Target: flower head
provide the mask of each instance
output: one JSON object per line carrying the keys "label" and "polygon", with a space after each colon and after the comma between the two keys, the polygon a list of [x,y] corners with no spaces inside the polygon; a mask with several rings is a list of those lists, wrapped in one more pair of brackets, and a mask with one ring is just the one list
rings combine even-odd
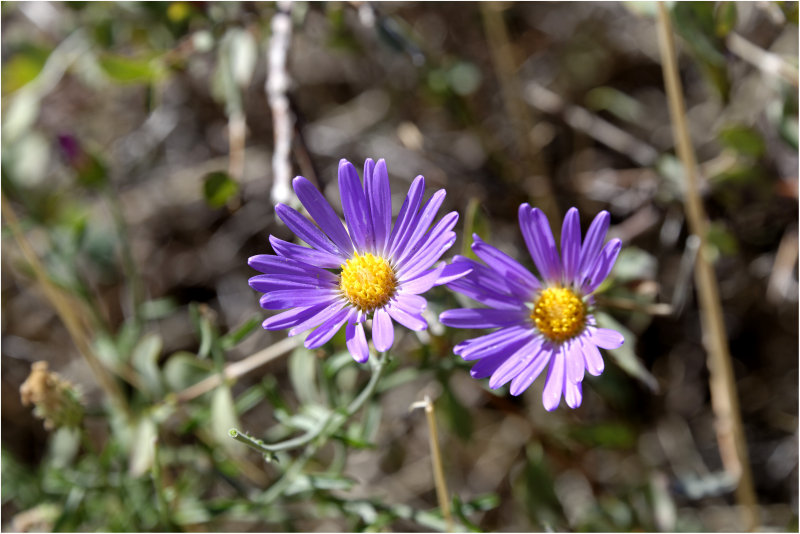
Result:
{"label": "flower head", "polygon": [[621,241],[613,239],[604,245],[610,217],[605,210],[596,216],[582,243],[578,210],[571,207],[563,222],[560,257],[546,216],[538,209],[523,203],[519,210],[519,222],[527,247],[540,275],[536,277],[509,256],[474,236],[473,251],[485,264],[457,255],[453,262],[472,269],[467,275],[448,283],[448,287],[483,304],[488,308],[447,310],[439,318],[444,325],[460,328],[498,328],[491,333],[461,342],[453,351],[467,361],[479,360],[470,370],[474,378],[490,377],[489,387],[497,388],[509,382],[511,395],[518,395],[528,388],[549,364],[543,395],[543,404],[547,410],[555,410],[563,394],[569,407],[577,408],[582,402],[581,384],[586,370],[595,377],[603,372],[604,363],[598,348],[615,349],[622,345],[624,339],[617,331],[597,327],[593,314],[594,302],[592,295],[608,275],[620,251]]}
{"label": "flower head", "polygon": [[276,206],[276,213],[296,235],[311,247],[304,247],[269,236],[276,255],[259,255],[249,258],[249,265],[262,273],[249,279],[250,286],[264,294],[259,302],[267,310],[288,309],[265,320],[262,326],[271,330],[289,328],[290,336],[312,329],[305,342],[307,349],[322,346],[346,324],[346,344],[354,359],[363,363],[369,358],[369,351],[364,325],[372,319],[372,339],[376,350],[384,352],[392,346],[394,339],[393,320],[412,330],[424,330],[428,325],[422,314],[428,302],[420,295],[434,286],[454,279],[469,269],[464,265],[431,267],[457,238],[452,230],[459,215],[451,211],[430,228],[446,195],[444,190],[438,190],[423,206],[424,178],[420,175],[414,180],[393,226],[389,180],[385,161],[365,161],[363,185],[354,166],[346,160],[340,160],[338,177],[345,226],[319,191],[306,178],[298,177],[293,180],[294,191],[316,225],[295,210],[281,203]]}
{"label": "flower head", "polygon": [[20,388],[20,394],[23,406],[34,405],[34,414],[44,420],[44,426],[48,430],[64,427],[78,427],[83,419],[84,411],[81,394],[72,383],[64,379],[58,374],[49,370],[49,364],[45,361],[37,361],[32,364],[30,374]]}

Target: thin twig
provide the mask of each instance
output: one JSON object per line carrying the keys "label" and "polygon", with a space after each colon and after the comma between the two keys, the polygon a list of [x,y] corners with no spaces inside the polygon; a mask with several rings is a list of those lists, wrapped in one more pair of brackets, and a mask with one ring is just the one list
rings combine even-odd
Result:
{"label": "thin twig", "polygon": [[686,179],[685,209],[690,230],[699,240],[699,248],[695,268],[696,290],[698,295],[710,374],[710,387],[712,406],[716,419],[717,439],[724,468],[738,479],[736,496],[741,508],[745,529],[755,530],[759,525],[757,499],[753,485],[731,358],[729,350],[716,276],[709,255],[707,244],[708,221],[699,191],[698,169],[688,129],[671,24],[665,4],[658,2],[659,38],[666,89],[678,156],[682,162]]}
{"label": "thin twig", "polygon": [[445,521],[447,532],[453,532],[453,521],[451,513],[448,493],[439,443],[434,407],[430,397],[426,395],[423,401],[412,404],[411,409],[420,408],[424,408],[429,430],[429,439],[434,475],[434,479],[439,506]]}
{"label": "thin twig", "polygon": [[294,120],[287,95],[290,81],[286,66],[292,31],[291,9],[293,4],[289,1],[278,1],[277,5],[278,9],[272,19],[272,33],[269,44],[268,59],[268,75],[265,87],[273,119],[274,139],[274,149],[272,162],[273,170],[273,180],[271,194],[273,202],[287,202],[291,194],[290,182],[292,169],[290,161],[293,127]]}
{"label": "thin twig", "polygon": [[202,395],[212,390],[218,386],[225,380],[236,379],[280,357],[301,343],[303,337],[288,337],[266,348],[251,355],[240,361],[227,365],[222,373],[210,376],[178,393],[175,399],[178,402],[186,402]]}
{"label": "thin twig", "polygon": [[771,76],[778,76],[794,86],[798,88],[798,68],[790,64],[777,54],[762,49],[738,34],[731,32],[726,40],[729,50],[764,73]]}
{"label": "thin twig", "polygon": [[129,415],[129,407],[121,389],[94,352],[93,348],[81,319],[76,313],[76,307],[69,297],[62,290],[52,283],[45,269],[20,228],[17,217],[10,203],[2,195],[2,213],[23,255],[33,271],[36,279],[45,295],[64,324],[73,342],[86,361],[101,387],[112,401],[124,414]]}
{"label": "thin twig", "polygon": [[561,116],[569,126],[588,135],[597,141],[616,151],[629,157],[640,166],[649,167],[655,165],[660,153],[652,146],[606,120],[584,108],[564,101],[558,94],[535,82],[530,82],[526,87],[525,96],[530,105],[543,112]]}

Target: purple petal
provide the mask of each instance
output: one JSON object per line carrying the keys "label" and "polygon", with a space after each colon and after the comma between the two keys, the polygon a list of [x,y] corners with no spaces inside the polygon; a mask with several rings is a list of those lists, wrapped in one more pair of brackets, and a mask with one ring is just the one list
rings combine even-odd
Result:
{"label": "purple petal", "polygon": [[414,295],[398,295],[395,300],[390,303],[386,308],[386,310],[390,317],[400,324],[413,331],[418,331],[425,330],[428,326],[426,320],[422,317],[421,312],[416,311],[418,304],[403,300],[407,297],[414,297]]}
{"label": "purple petal", "polygon": [[530,386],[542,372],[552,357],[552,350],[548,347],[544,346],[532,359],[524,369],[519,372],[515,378],[511,381],[510,393],[515,396],[519,395],[530,387]]}
{"label": "purple petal", "polygon": [[541,276],[546,280],[556,282],[560,280],[560,263],[554,239],[546,216],[537,208],[532,208],[526,203],[520,206],[518,214],[521,231],[531,256]]}
{"label": "purple petal", "polygon": [[337,285],[335,280],[331,280],[326,277],[320,277],[304,275],[285,275],[263,274],[251,277],[248,281],[249,285],[254,289],[263,293],[272,292],[279,290],[315,288],[332,289],[336,289]]}
{"label": "purple petal", "polygon": [[314,349],[320,347],[328,341],[338,332],[348,319],[351,310],[345,308],[336,313],[322,324],[307,337],[304,343],[305,347],[309,349]]}
{"label": "purple petal", "polygon": [[413,278],[406,280],[400,280],[398,291],[405,294],[418,295],[424,293],[430,289],[440,277],[443,267],[436,267],[420,274]]}
{"label": "purple petal", "polygon": [[[494,270],[486,266],[471,259],[456,254],[453,260],[454,264],[459,263],[467,264],[471,267],[472,271],[459,280],[472,286],[483,287],[492,291],[506,296],[518,298],[520,303],[524,305],[524,301],[532,298],[533,291],[528,292],[522,291],[520,285],[514,283],[505,278]],[[448,285],[451,289],[455,289],[455,285]]]}
{"label": "purple petal", "polygon": [[320,192],[306,178],[299,176],[293,180],[293,187],[296,194],[302,204],[323,232],[346,254],[352,254],[354,249],[349,235],[345,229],[336,213]]}
{"label": "purple petal", "polygon": [[581,280],[585,278],[594,264],[596,257],[603,245],[610,221],[610,214],[606,211],[601,211],[594,219],[588,230],[581,249],[579,273]]}
{"label": "purple petal", "polygon": [[624,338],[621,333],[614,330],[602,328],[590,328],[590,339],[595,345],[608,350],[612,350],[620,347],[624,342]]}
{"label": "purple petal", "polygon": [[445,285],[461,278],[468,274],[473,270],[472,266],[464,262],[458,262],[456,263],[446,264],[440,274],[440,276],[436,281],[434,285]]}
{"label": "purple petal", "polygon": [[476,379],[480,379],[485,378],[493,374],[508,358],[507,353],[502,352],[480,360],[471,368],[470,373],[471,376]]}
{"label": "purple petal", "polygon": [[263,328],[270,330],[278,330],[292,327],[306,320],[322,311],[327,306],[324,304],[310,307],[300,307],[292,308],[286,311],[277,314],[264,320],[262,324]]}
{"label": "purple petal", "polygon": [[466,360],[472,360],[482,358],[503,349],[512,342],[522,338],[526,338],[535,335],[530,328],[522,326],[513,326],[515,327],[504,328],[482,336],[464,341],[454,347],[453,352]]}
{"label": "purple petal", "polygon": [[566,363],[566,373],[568,381],[572,383],[579,383],[584,379],[585,367],[584,357],[579,342],[576,340],[571,340],[564,343],[562,347],[565,353]]}
{"label": "purple petal", "polygon": [[551,359],[542,399],[544,407],[548,411],[553,411],[558,407],[564,386],[565,374],[565,359],[563,350],[560,347],[555,353]]}
{"label": "purple petal", "polygon": [[280,218],[294,234],[311,246],[337,256],[345,257],[345,253],[340,249],[311,222],[291,207],[279,203],[275,206],[275,210]]}
{"label": "purple petal", "polygon": [[288,331],[288,335],[291,337],[315,327],[323,323],[343,309],[345,309],[345,303],[341,301],[331,303],[326,306],[314,316],[308,318],[297,324]]}
{"label": "purple petal", "polygon": [[527,312],[520,310],[499,310],[487,308],[479,308],[473,309],[462,308],[447,310],[440,315],[439,319],[442,324],[456,328],[491,328],[511,326],[524,324],[527,319]]}
{"label": "purple petal", "polygon": [[472,249],[476,255],[500,275],[507,278],[509,282],[519,285],[530,291],[536,290],[540,287],[540,283],[528,270],[523,267],[515,260],[498,249],[482,241],[477,234],[473,234],[473,240]]}
{"label": "purple petal", "polygon": [[373,318],[373,325],[372,336],[375,349],[379,352],[385,352],[391,348],[394,340],[394,331],[391,317],[384,308],[380,308],[375,311]]}
{"label": "purple petal", "polygon": [[508,348],[507,352],[515,351],[509,357],[492,375],[489,382],[489,387],[495,389],[505,384],[510,381],[533,360],[539,354],[542,344],[542,339],[539,335],[526,341],[518,342]]}
{"label": "purple petal", "polygon": [[365,334],[362,323],[348,322],[346,329],[346,345],[354,360],[359,363],[365,363],[369,357],[369,350]]}
{"label": "purple petal", "polygon": [[593,376],[599,376],[604,371],[604,362],[600,352],[591,339],[587,339],[587,336],[582,336],[579,340],[580,345],[586,366],[586,370]]}
{"label": "purple petal", "polygon": [[563,222],[561,240],[561,247],[565,281],[570,284],[576,280],[580,264],[581,242],[580,222],[579,217],[578,210],[573,207],[568,210]]}
{"label": "purple petal", "polygon": [[409,261],[403,268],[398,269],[398,273],[401,278],[413,278],[427,269],[432,265],[453,245],[457,238],[455,232],[450,231],[438,237],[436,241],[420,249],[420,254]]}
{"label": "purple petal", "polygon": [[574,409],[580,407],[582,400],[582,385],[580,382],[574,383],[567,380],[564,386],[564,394],[566,402],[569,407]]}
{"label": "purple petal", "polygon": [[618,239],[611,239],[606,245],[600,253],[596,260],[594,265],[589,274],[583,283],[583,288],[586,293],[590,293],[596,290],[599,286],[606,278],[610,272],[619,254],[621,247],[621,241]]}
{"label": "purple petal", "polygon": [[248,259],[248,265],[254,269],[266,274],[284,274],[307,275],[319,274],[325,270],[315,266],[303,263],[296,260],[279,256],[264,254],[253,256]]}
{"label": "purple petal", "polygon": [[423,176],[417,176],[410,187],[405,200],[399,212],[389,239],[389,257],[394,257],[398,250],[398,246],[406,241],[413,229],[412,224],[416,218],[417,213],[423,196],[425,182]]}
{"label": "purple petal", "polygon": [[423,297],[419,295],[401,293],[392,301],[399,304],[404,310],[415,313],[422,313],[427,307],[427,300]]}
{"label": "purple petal", "polygon": [[525,304],[516,297],[502,294],[492,290],[485,286],[476,283],[467,276],[447,285],[452,290],[462,294],[486,306],[497,309],[518,309]]}
{"label": "purple petal", "polygon": [[352,240],[359,252],[374,252],[374,237],[371,219],[364,191],[356,170],[351,163],[343,159],[339,163],[339,184],[342,207]]}
{"label": "purple petal", "polygon": [[277,290],[264,294],[260,299],[260,304],[263,308],[272,310],[283,309],[300,306],[310,306],[332,302],[338,298],[337,290],[316,288],[310,288],[308,289]]}
{"label": "purple petal", "polygon": [[281,256],[314,266],[325,268],[338,268],[343,262],[342,258],[328,252],[302,246],[282,240],[270,235],[269,239],[272,246],[276,253]]}
{"label": "purple petal", "polygon": [[421,213],[410,222],[410,227],[404,239],[398,239],[395,244],[392,255],[398,263],[402,262],[407,256],[413,254],[417,249],[417,245],[421,240],[434,220],[438,211],[442,204],[446,195],[445,190],[439,190],[432,196],[422,209]]}
{"label": "purple petal", "polygon": [[376,251],[382,255],[391,231],[391,192],[385,159],[380,159],[375,165],[370,158],[365,164],[364,177],[366,196],[370,209],[372,224],[374,231]]}
{"label": "purple petal", "polygon": [[[442,239],[451,234],[455,237],[454,232],[451,231],[458,219],[458,212],[451,212],[447,214],[426,234],[413,251],[397,261],[398,271],[402,272],[406,267],[422,263],[424,268],[428,266],[438,259],[438,256],[432,259],[427,259],[430,255],[431,249],[438,250],[447,239]],[[440,250],[440,255],[445,251]]]}

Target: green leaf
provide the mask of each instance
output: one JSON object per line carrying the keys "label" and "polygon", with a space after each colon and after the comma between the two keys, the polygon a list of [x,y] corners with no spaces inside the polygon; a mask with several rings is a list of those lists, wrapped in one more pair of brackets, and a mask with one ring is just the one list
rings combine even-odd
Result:
{"label": "green leaf", "polygon": [[316,384],[316,359],[313,353],[309,350],[301,346],[294,350],[290,356],[288,362],[288,372],[291,383],[299,401],[303,404],[319,402],[319,396]]}
{"label": "green leaf", "polygon": [[246,446],[234,440],[230,439],[229,432],[231,428],[239,428],[240,426],[231,390],[227,385],[222,385],[214,390],[211,402],[211,431],[213,439],[225,449],[229,454],[240,455]]}
{"label": "green leaf", "polygon": [[332,491],[333,490],[347,491],[353,488],[356,483],[353,479],[331,474],[319,474],[315,475],[300,475],[294,478],[284,492],[284,495],[289,496],[314,490]]}
{"label": "green leaf", "polygon": [[201,360],[193,353],[181,351],[171,355],[164,366],[163,375],[167,385],[171,391],[180,391],[187,388],[208,377],[212,370],[212,364],[207,360]]}
{"label": "green leaf", "polygon": [[724,38],[734,29],[737,21],[737,9],[736,2],[728,1],[721,1],[716,4],[714,12],[715,22],[715,32],[718,37]]}
{"label": "green leaf", "polygon": [[726,55],[727,50],[723,39],[718,37],[714,13],[714,2],[675,2],[672,8],[675,31],[681,35],[702,68],[704,73],[724,100],[728,99],[730,84],[728,77]]}
{"label": "green leaf", "polygon": [[162,350],[163,342],[160,335],[156,334],[147,334],[138,342],[133,351],[131,358],[132,365],[139,375],[147,392],[156,397],[163,393],[163,387],[161,375],[157,362]]}
{"label": "green leaf", "polygon": [[103,71],[113,80],[120,83],[125,84],[148,83],[154,81],[157,76],[157,71],[152,61],[148,59],[126,57],[121,55],[106,54],[99,58],[98,62]]}
{"label": "green leaf", "polygon": [[142,417],[138,422],[133,432],[130,446],[129,467],[128,471],[130,476],[137,478],[150,471],[154,458],[155,449],[154,442],[157,437],[157,427],[154,421],[146,417]]}
{"label": "green leaf", "polygon": [[203,188],[204,197],[209,206],[216,209],[224,206],[232,197],[238,193],[239,187],[236,181],[231,178],[225,171],[217,171],[207,174],[204,178],[204,190]]}
{"label": "green leaf", "polygon": [[50,441],[48,454],[52,465],[57,468],[62,469],[66,468],[73,463],[79,451],[81,443],[81,430],[73,427],[59,427],[53,434]]}
{"label": "green leaf", "polygon": [[177,309],[177,303],[175,299],[170,297],[148,300],[142,303],[139,310],[143,320],[156,320],[164,318],[170,315],[173,311]]}
{"label": "green leaf", "polygon": [[754,158],[760,157],[765,151],[765,144],[761,136],[755,129],[742,125],[737,124],[728,126],[722,129],[718,134],[720,142],[726,146],[733,149],[742,155]]}
{"label": "green leaf", "polygon": [[629,449],[635,446],[637,438],[636,432],[627,424],[620,422],[605,422],[594,424],[581,424],[570,428],[569,433],[570,437],[591,447],[596,447],[622,449]]}
{"label": "green leaf", "polygon": [[622,334],[625,339],[624,345],[616,349],[605,351],[605,354],[611,357],[617,364],[621,368],[627,373],[640,381],[649,388],[652,392],[657,393],[659,389],[657,380],[644,366],[635,353],[636,335],[609,315],[603,312],[599,312],[594,313],[599,327],[615,330]]}
{"label": "green leaf", "polygon": [[563,513],[560,502],[554,490],[555,485],[540,443],[530,443],[526,450],[527,461],[525,462],[520,481],[523,485],[524,503],[535,503],[535,506],[526,506],[525,510],[533,522],[543,527],[541,530],[553,531],[555,527],[559,526]]}
{"label": "green leaf", "polygon": [[236,412],[239,414],[243,414],[262,403],[266,395],[264,386],[260,383],[259,383],[246,390],[236,398],[235,403]]}
{"label": "green leaf", "polygon": [[178,525],[206,524],[212,518],[205,505],[198,499],[194,497],[182,495],[178,501],[177,507],[171,517]]}
{"label": "green leaf", "polygon": [[625,282],[633,280],[653,279],[656,275],[657,266],[657,262],[656,258],[646,251],[636,247],[630,246],[622,249],[612,271],[614,279],[619,282]]}
{"label": "green leaf", "polygon": [[25,44],[24,46],[2,64],[2,76],[0,76],[2,87],[2,93],[4,96],[22,87],[32,81],[38,76],[45,64],[51,50],[29,44]]}
{"label": "green leaf", "polygon": [[102,159],[91,151],[87,151],[84,158],[76,167],[78,183],[91,189],[99,189],[105,186],[108,182],[108,173],[106,165]]}
{"label": "green leaf", "polygon": [[739,248],[738,242],[734,234],[727,229],[722,223],[715,221],[709,225],[708,231],[706,237],[709,244],[713,247],[713,251],[718,255],[734,256],[738,254]]}
{"label": "green leaf", "polygon": [[470,412],[458,399],[454,394],[451,387],[444,387],[439,400],[442,414],[447,422],[449,428],[463,440],[467,440],[471,437],[473,430],[473,416]]}
{"label": "green leaf", "polygon": [[220,340],[221,347],[225,350],[229,350],[237,345],[258,329],[262,321],[260,317],[252,317],[237,329],[224,335]]}
{"label": "green leaf", "polygon": [[597,111],[605,110],[619,118],[633,123],[641,118],[644,112],[642,105],[634,98],[615,88],[607,86],[602,86],[591,90],[586,95],[586,105],[591,109]]}
{"label": "green leaf", "polygon": [[471,197],[465,210],[464,225],[464,231],[462,235],[462,255],[473,259],[478,260],[477,256],[472,252],[471,245],[473,241],[472,237],[473,233],[478,235],[484,240],[489,241],[491,236],[490,223],[482,209],[482,200],[476,197]]}

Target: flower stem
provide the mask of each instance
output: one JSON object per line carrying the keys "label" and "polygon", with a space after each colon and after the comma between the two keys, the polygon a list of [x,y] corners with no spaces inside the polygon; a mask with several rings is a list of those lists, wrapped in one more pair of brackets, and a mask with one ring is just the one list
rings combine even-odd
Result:
{"label": "flower stem", "polygon": [[708,360],[712,408],[715,414],[718,445],[725,469],[738,479],[736,497],[742,511],[745,528],[752,531],[758,527],[758,506],[750,469],[734,374],[728,344],[716,276],[708,254],[707,241],[708,220],[700,196],[698,182],[698,168],[688,129],[671,24],[664,2],[658,2],[659,40],[665,82],[677,153],[683,165],[686,179],[685,209],[690,231],[700,239],[699,251],[695,265],[695,277]]}

